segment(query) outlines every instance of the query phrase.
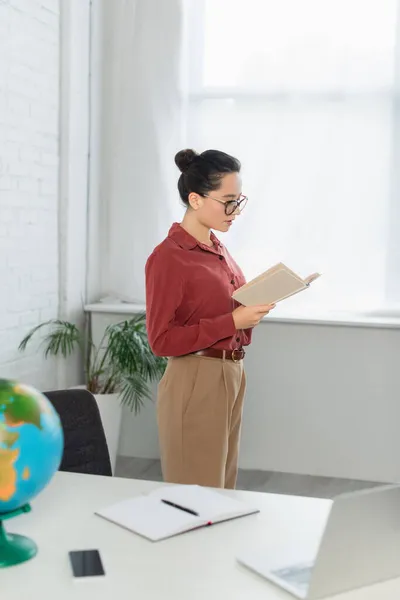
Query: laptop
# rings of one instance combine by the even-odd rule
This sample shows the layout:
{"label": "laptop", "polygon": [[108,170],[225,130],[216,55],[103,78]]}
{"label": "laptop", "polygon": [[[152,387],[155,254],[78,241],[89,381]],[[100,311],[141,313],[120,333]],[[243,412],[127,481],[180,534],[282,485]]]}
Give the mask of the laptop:
{"label": "laptop", "polygon": [[294,538],[288,546],[284,545],[268,551],[256,550],[237,557],[241,564],[300,599],[316,600],[398,577],[400,577],[400,485],[386,485],[342,495],[334,499],[327,521],[315,554],[310,556],[297,547]]}

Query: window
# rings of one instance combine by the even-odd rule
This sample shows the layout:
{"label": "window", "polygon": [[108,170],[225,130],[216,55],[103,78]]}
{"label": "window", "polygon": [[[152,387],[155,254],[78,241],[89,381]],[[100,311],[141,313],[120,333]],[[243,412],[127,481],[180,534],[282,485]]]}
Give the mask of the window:
{"label": "window", "polygon": [[301,295],[284,303],[287,310],[313,309],[366,311],[387,308],[400,303],[400,285],[390,284],[400,279],[400,179],[397,173],[400,157],[398,98],[398,73],[400,69],[398,0],[196,0],[192,4],[188,31],[189,99],[186,128],[188,145],[197,149],[218,148],[236,155],[243,164],[243,192],[250,197],[246,209],[224,240],[249,279],[280,260],[304,275],[319,269],[324,275],[315,285],[311,294]]}

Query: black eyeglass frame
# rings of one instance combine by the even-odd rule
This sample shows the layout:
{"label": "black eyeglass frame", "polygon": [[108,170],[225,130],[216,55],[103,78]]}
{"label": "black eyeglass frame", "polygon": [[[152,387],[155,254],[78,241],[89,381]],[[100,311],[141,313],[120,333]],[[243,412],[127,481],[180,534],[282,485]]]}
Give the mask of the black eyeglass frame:
{"label": "black eyeglass frame", "polygon": [[203,196],[211,199],[224,205],[226,215],[229,216],[235,213],[239,208],[239,214],[243,211],[248,201],[248,197],[242,194],[241,194],[239,199],[237,200],[224,201],[209,195],[205,195]]}

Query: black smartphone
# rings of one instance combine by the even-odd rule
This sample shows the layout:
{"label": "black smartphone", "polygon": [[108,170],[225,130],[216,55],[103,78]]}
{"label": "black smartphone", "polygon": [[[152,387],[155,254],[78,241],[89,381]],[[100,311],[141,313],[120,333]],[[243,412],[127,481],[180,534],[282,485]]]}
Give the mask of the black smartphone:
{"label": "black smartphone", "polygon": [[98,550],[82,550],[78,551],[69,551],[69,557],[74,577],[76,578],[97,577],[106,575],[104,569],[99,552]]}

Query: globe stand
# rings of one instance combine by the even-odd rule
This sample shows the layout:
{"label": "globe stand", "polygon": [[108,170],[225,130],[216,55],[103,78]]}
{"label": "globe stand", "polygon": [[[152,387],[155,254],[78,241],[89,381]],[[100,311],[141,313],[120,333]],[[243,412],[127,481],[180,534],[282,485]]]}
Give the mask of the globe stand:
{"label": "globe stand", "polygon": [[5,513],[0,513],[0,568],[8,567],[22,563],[32,558],[36,555],[38,550],[34,541],[27,537],[16,534],[7,534],[3,525],[3,521],[31,511],[31,505],[27,504],[16,510]]}

